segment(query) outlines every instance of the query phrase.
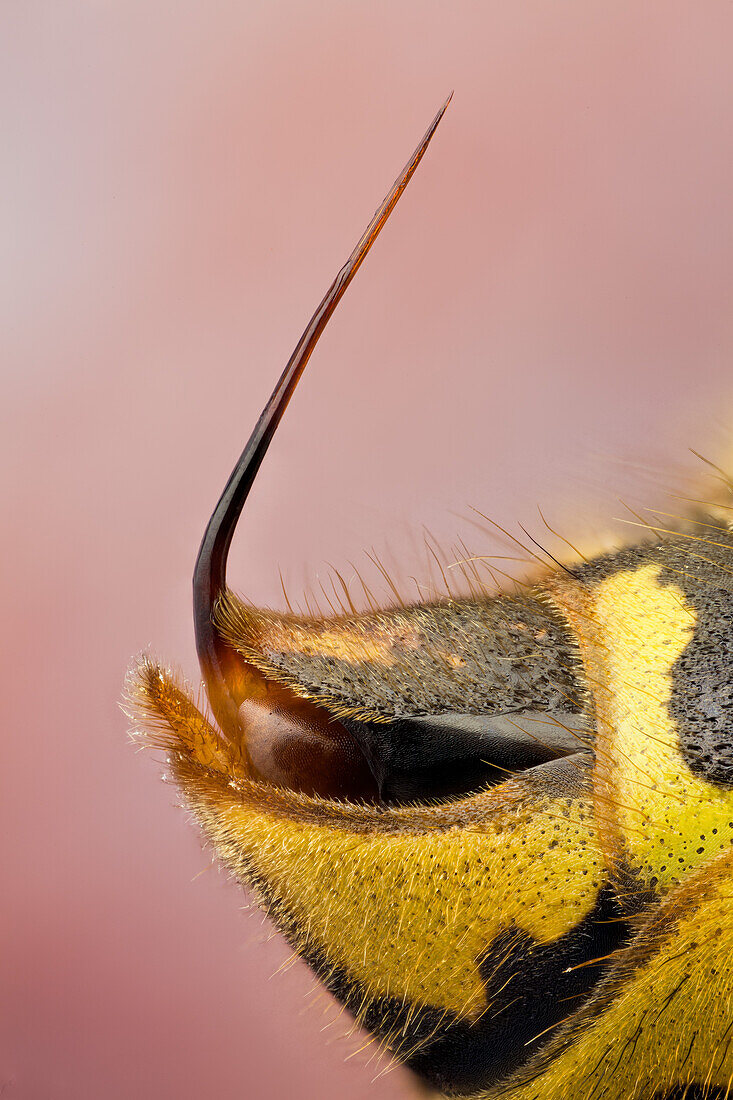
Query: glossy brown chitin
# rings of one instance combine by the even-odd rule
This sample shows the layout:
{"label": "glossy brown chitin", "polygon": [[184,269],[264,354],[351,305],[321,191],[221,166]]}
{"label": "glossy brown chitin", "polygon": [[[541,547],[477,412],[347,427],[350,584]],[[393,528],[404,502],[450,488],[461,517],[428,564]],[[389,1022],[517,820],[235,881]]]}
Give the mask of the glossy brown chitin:
{"label": "glossy brown chitin", "polygon": [[[284,689],[270,689],[255,670],[225,642],[214,623],[215,606],[226,590],[226,568],[229,549],[241,512],[265,454],[306,365],[325,326],[414,173],[450,101],[450,96],[441,108],[315,312],[298,343],[252,433],[211,516],[200,547],[193,578],[194,625],[199,660],[211,707],[224,736],[241,745],[253,772],[267,778],[269,768],[274,774],[297,776],[312,793],[334,794],[330,776],[347,772],[354,776],[348,793],[372,797],[374,792],[366,768],[361,766],[360,752],[343,726],[315,712],[320,708],[312,707],[304,724],[302,710],[309,706]],[[260,718],[273,717],[278,751],[270,750],[258,769],[247,748],[247,723],[254,719],[254,734]],[[303,759],[303,746],[298,745],[298,731],[308,726],[311,747]],[[362,774],[363,790],[355,772]],[[244,700],[252,702],[242,712]]]}

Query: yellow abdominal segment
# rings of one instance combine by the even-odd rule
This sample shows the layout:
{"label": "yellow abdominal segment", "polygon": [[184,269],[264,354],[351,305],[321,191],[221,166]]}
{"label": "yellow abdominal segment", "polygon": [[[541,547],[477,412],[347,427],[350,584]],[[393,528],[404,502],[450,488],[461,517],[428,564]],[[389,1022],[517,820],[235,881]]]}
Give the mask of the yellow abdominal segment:
{"label": "yellow abdominal segment", "polygon": [[573,929],[595,905],[601,878],[601,857],[589,818],[578,801],[550,800],[527,812],[512,806],[506,814],[491,815],[492,793],[484,795],[491,825],[457,826],[444,832],[403,835],[377,832],[359,835],[343,830],[300,823],[235,804],[198,810],[220,855],[234,871],[246,876],[245,864],[267,884],[268,895],[274,899],[275,919],[283,917],[321,953],[329,966],[342,969],[371,996],[393,997],[454,1012],[473,1019],[487,1008],[484,981],[477,965],[500,931],[527,932],[537,943],[550,943]]}
{"label": "yellow abdominal segment", "polygon": [[[589,794],[583,794],[583,769],[578,774],[577,795],[551,796],[520,777],[451,804],[394,809],[359,806],[311,797],[248,779],[235,757],[228,767],[224,758],[231,749],[166,671],[146,663],[131,684],[131,699],[158,743],[169,750],[172,773],[218,855],[234,874],[259,890],[272,917],[300,951],[317,954],[321,971],[340,971],[363,992],[364,1000],[387,997],[473,1019],[489,1008],[480,965],[501,932],[510,936],[489,969],[505,964],[515,938],[528,937],[538,945],[551,944],[572,931],[594,909],[605,874]],[[512,973],[507,981],[520,983],[522,975]]]}
{"label": "yellow abdominal segment", "polygon": [[646,885],[667,887],[679,881],[691,870],[730,846],[733,830],[733,793],[694,775],[679,749],[677,730],[669,708],[673,687],[673,667],[695,633],[696,615],[679,586],[660,580],[661,567],[656,562],[614,574],[594,584],[559,583],[553,593],[577,634],[596,715],[597,731],[594,789],[604,848],[611,860],[625,856]]}

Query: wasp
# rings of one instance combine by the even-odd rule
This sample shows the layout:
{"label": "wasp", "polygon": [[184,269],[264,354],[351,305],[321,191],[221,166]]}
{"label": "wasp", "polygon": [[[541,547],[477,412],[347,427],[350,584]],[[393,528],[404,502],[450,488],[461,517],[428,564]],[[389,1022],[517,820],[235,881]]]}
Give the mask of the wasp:
{"label": "wasp", "polygon": [[438,1095],[515,1100],[666,1100],[729,1096],[733,1074],[733,540],[724,503],[699,508],[685,522],[655,530],[657,539],[551,568],[523,593],[476,588],[470,595],[321,616],[257,610],[227,587],[227,557],[235,527],[273,435],[323,329],[411,178],[448,106],[446,101],[312,317],[249,440],[208,523],[193,578],[195,635],[208,707],[201,706],[166,667],[144,656],[129,675],[128,702],[148,740],[166,751],[173,779],[221,862],[259,901],[277,928],[360,1025]]}

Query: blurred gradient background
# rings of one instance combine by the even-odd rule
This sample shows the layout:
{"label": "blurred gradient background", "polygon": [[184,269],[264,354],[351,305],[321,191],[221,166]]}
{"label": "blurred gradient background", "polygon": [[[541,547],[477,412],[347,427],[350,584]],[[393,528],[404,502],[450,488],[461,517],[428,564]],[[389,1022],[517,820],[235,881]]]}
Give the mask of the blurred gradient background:
{"label": "blurred gradient background", "polygon": [[153,756],[132,751],[118,703],[129,658],[146,646],[197,679],[190,610],[190,574],[204,525],[237,455],[309,315],[450,88],[455,98],[420,170],[326,333],[264,466],[235,547],[230,577],[255,602],[283,606],[278,568],[292,594],[375,546],[402,579],[426,574],[422,524],[448,543],[460,534],[477,550],[503,552],[465,519],[472,504],[506,526],[522,520],[542,540],[537,503],[568,537],[594,537],[622,508],[662,502],[666,481],[685,487],[696,471],[688,446],[715,457],[725,448],[733,394],[733,5],[662,2],[308,3],[28,2],[0,6],[0,309],[2,313],[3,719],[0,876],[0,1093],[4,1100],[330,1098],[397,1100],[414,1094],[406,1073],[381,1067],[290,956],[203,850]]}

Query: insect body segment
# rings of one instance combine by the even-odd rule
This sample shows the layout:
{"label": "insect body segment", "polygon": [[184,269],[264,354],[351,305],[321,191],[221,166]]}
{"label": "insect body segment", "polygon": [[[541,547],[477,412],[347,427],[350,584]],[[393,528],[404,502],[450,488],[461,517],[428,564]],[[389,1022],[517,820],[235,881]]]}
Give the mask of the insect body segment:
{"label": "insect body segment", "polygon": [[254,611],[229,594],[220,606],[215,620],[228,644],[268,680],[317,705],[328,714],[333,727],[345,726],[369,763],[382,799],[393,802],[465,792],[487,781],[508,778],[512,771],[587,748],[586,722],[577,700],[583,693],[575,671],[577,656],[567,629],[555,612],[535,599],[510,598],[417,606],[338,620],[308,620]]}
{"label": "insect body segment", "polygon": [[311,321],[230,480],[202,542],[194,582],[197,643],[214,723],[164,668],[145,658],[130,678],[129,700],[151,741],[167,751],[173,777],[220,860],[260,901],[273,921],[320,979],[378,1041],[443,1095],[528,1100],[664,1100],[726,1096],[733,1076],[733,931],[730,896],[733,867],[733,682],[733,536],[724,525],[690,523],[655,546],[632,547],[547,575],[528,596],[484,595],[323,619],[252,609],[225,587],[226,559],[234,525],[271,437],[321,329],[425,151],[440,114]]}
{"label": "insect body segment", "polygon": [[[604,835],[609,860],[627,861],[641,886],[667,888],[684,879],[696,867],[728,849],[733,838],[733,768],[731,764],[731,687],[723,676],[715,680],[715,666],[728,659],[733,641],[733,594],[728,592],[724,562],[733,549],[732,536],[720,531],[717,552],[722,561],[697,562],[690,557],[688,540],[681,535],[658,548],[631,549],[580,571],[580,585],[558,580],[555,591],[577,633],[593,700],[596,725],[595,784],[599,798],[606,798],[612,811]],[[702,670],[687,658],[690,649],[712,633],[716,646]]]}
{"label": "insect body segment", "polygon": [[[189,746],[169,742],[173,773],[223,861],[244,882],[256,887],[274,920],[324,981],[367,1026],[436,1085],[467,1092],[492,1075],[512,1069],[525,1055],[522,1044],[566,1015],[565,1000],[585,992],[599,966],[568,969],[606,953],[620,940],[618,911],[609,892],[592,809],[589,760],[583,753],[529,769],[521,776],[460,800],[434,805],[387,808],[326,801],[255,781],[219,763],[220,736],[190,704],[189,724],[201,732]],[[147,705],[160,715],[168,698],[178,697],[175,685],[159,668],[145,665],[139,684]]]}

